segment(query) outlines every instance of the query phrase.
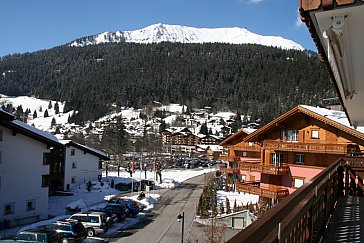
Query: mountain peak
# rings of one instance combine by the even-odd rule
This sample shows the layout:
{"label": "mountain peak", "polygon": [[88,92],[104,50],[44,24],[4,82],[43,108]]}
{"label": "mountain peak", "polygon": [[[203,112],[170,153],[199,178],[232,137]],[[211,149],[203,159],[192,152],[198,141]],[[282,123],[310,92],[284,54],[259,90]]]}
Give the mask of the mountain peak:
{"label": "mountain peak", "polygon": [[106,32],[78,39],[68,44],[71,46],[82,46],[106,43],[128,42],[143,43],[177,42],[184,43],[220,43],[243,44],[256,44],[276,47],[284,49],[290,49],[305,50],[302,46],[290,40],[277,36],[263,36],[251,32],[245,28],[234,27],[224,28],[199,28],[177,25],[172,25],[160,23],[157,23],[138,30],[128,31]]}

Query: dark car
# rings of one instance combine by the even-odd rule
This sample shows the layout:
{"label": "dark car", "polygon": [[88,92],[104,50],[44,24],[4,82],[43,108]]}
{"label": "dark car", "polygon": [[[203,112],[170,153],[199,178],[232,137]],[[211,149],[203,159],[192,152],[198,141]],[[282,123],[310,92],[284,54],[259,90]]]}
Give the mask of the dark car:
{"label": "dark car", "polygon": [[62,239],[62,243],[75,242],[80,242],[86,238],[87,237],[87,233],[86,229],[81,222],[74,220],[66,220],[68,219],[61,221],[57,221],[47,226],[48,228],[56,230],[58,232]]}
{"label": "dark car", "polygon": [[129,210],[127,206],[122,204],[112,204],[110,203],[105,206],[104,210],[108,215],[111,214],[116,215],[117,221],[120,222],[124,220],[127,214],[128,216],[129,214]]}
{"label": "dark car", "polygon": [[124,205],[128,208],[129,212],[128,216],[131,217],[137,215],[139,212],[139,208],[138,204],[134,201],[130,199],[120,198],[113,198],[109,200],[108,204],[117,204]]}
{"label": "dark car", "polygon": [[58,233],[58,232],[52,229],[44,228],[38,227],[40,228],[35,228],[19,232],[13,239],[17,241],[24,242],[32,242],[32,243],[36,242],[36,243],[40,242],[44,243],[45,242],[59,243],[63,241],[61,241],[61,237]]}

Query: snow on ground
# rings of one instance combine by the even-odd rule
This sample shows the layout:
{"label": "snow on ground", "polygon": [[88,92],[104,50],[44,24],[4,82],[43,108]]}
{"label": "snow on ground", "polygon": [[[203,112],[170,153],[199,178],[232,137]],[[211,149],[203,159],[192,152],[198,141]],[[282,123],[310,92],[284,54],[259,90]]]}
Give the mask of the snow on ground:
{"label": "snow on ground", "polygon": [[217,194],[217,198],[218,206],[221,202],[225,207],[226,199],[227,197],[229,200],[230,206],[233,210],[235,199],[236,201],[237,206],[245,206],[248,204],[254,204],[258,202],[259,198],[259,196],[245,193],[231,192],[218,191]]}
{"label": "snow on ground", "polygon": [[[7,96],[0,93],[0,103],[5,105],[10,104],[16,109],[17,107],[21,105],[24,112],[28,109],[30,110],[27,123],[33,125],[37,128],[41,130],[48,131],[51,127],[52,120],[54,117],[56,124],[60,124],[65,125],[68,121],[68,117],[73,114],[73,110],[67,113],[63,113],[65,102],[38,99],[34,97],[23,96],[15,97]],[[58,103],[59,109],[59,114],[54,114],[56,113],[55,108],[55,103]],[[44,117],[45,110],[47,110],[49,117]],[[35,110],[37,114],[37,118],[32,118]],[[50,101],[52,105],[52,108],[48,108]]]}

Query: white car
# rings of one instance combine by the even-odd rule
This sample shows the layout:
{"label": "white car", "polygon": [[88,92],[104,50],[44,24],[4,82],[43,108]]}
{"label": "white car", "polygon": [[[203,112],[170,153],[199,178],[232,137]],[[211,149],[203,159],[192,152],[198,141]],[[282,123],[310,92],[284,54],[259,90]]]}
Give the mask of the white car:
{"label": "white car", "polygon": [[162,182],[161,187],[166,188],[173,188],[177,186],[175,185],[179,183],[177,182],[173,179],[169,178],[166,178],[162,180]]}

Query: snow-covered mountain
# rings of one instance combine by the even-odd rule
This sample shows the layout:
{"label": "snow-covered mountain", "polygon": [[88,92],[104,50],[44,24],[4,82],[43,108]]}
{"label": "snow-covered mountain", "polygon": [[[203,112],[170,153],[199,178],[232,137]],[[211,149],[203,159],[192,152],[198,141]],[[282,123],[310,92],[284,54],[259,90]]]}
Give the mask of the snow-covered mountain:
{"label": "snow-covered mountain", "polygon": [[302,46],[290,40],[277,36],[264,36],[253,33],[244,28],[232,27],[234,28],[197,28],[177,25],[155,24],[142,29],[131,31],[106,32],[78,39],[68,44],[71,46],[79,46],[92,45],[104,43],[121,42],[150,43],[170,42],[191,43],[220,43],[243,44],[258,44],[268,46],[278,47],[284,49],[290,49],[305,50]]}

